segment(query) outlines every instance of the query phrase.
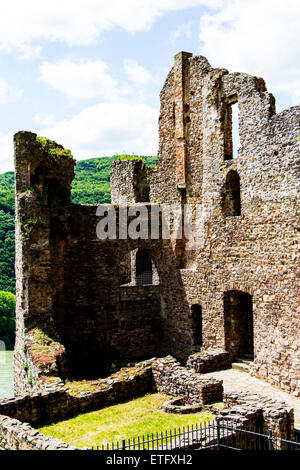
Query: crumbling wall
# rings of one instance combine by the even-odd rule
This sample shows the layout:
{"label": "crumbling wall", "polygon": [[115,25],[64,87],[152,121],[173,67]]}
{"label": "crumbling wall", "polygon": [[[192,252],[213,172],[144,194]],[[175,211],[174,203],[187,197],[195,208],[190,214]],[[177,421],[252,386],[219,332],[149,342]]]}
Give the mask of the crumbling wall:
{"label": "crumbling wall", "polygon": [[[74,161],[69,151],[53,142],[37,138],[36,134],[28,132],[19,132],[14,136],[15,152],[16,186],[16,336],[14,369],[15,377],[15,392],[20,395],[34,387],[42,369],[49,371],[54,376],[65,375],[65,350],[61,342],[60,334],[55,325],[54,310],[55,296],[61,285],[65,242],[66,218],[63,208],[70,202],[70,187],[74,174]],[[53,349],[49,348],[46,343],[39,344],[40,348],[33,348],[29,339],[32,330],[44,332],[49,342],[57,346]]]}
{"label": "crumbling wall", "polygon": [[[254,354],[253,373],[295,394],[300,394],[296,371],[299,366],[299,339],[297,335],[299,324],[296,314],[298,308],[296,271],[298,261],[297,246],[298,230],[296,224],[297,208],[300,132],[300,106],[275,114],[275,99],[267,90],[263,79],[240,73],[229,73],[224,69],[213,69],[204,57],[193,57],[183,52],[175,57],[175,63],[166,80],[161,94],[160,139],[156,178],[151,183],[150,198],[155,198],[156,202],[181,202],[201,206],[202,215],[198,229],[198,246],[195,266],[181,264],[179,272],[187,308],[174,287],[175,279],[170,280],[170,303],[166,305],[164,313],[177,330],[188,332],[189,316],[188,309],[194,304],[202,305],[203,327],[203,349],[211,347],[224,348],[226,342],[224,324],[224,297],[226,292],[234,290],[252,295]],[[239,131],[241,144],[236,158],[230,158],[231,105],[237,102],[239,110]],[[181,354],[193,349],[193,341],[188,335],[184,336],[190,344],[181,344]],[[185,188],[178,184],[178,170],[181,174],[185,167]],[[178,164],[178,137],[184,151]],[[185,115],[177,106],[178,100],[185,105]],[[174,308],[174,304],[182,305],[182,310]],[[177,80],[181,69],[181,82]],[[182,126],[178,135],[178,122]]]}
{"label": "crumbling wall", "polygon": [[110,182],[111,192],[111,202],[114,204],[131,204],[143,202],[149,202],[149,192],[150,188],[149,183],[150,178],[149,175],[149,170],[141,159],[135,159],[129,160],[118,160],[112,163],[111,168]]}
{"label": "crumbling wall", "polygon": [[168,356],[153,363],[152,368],[153,376],[156,389],[160,392],[175,396],[184,396],[187,403],[193,405],[200,404],[204,405],[217,402],[221,402],[223,399],[223,388],[222,381],[209,377],[209,378],[194,372],[193,370],[182,367],[179,362],[170,356]]}

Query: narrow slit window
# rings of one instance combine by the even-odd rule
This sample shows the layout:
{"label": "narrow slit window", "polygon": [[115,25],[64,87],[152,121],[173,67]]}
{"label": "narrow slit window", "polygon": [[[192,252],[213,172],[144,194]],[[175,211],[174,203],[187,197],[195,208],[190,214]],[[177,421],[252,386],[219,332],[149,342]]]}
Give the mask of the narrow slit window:
{"label": "narrow slit window", "polygon": [[191,308],[192,316],[192,329],[193,339],[194,345],[201,346],[202,346],[203,342],[202,331],[202,309],[201,305],[197,304],[193,304]]}
{"label": "narrow slit window", "polygon": [[237,157],[240,145],[239,122],[238,104],[237,101],[232,103],[224,102],[222,108],[222,125],[224,140],[224,160],[231,160]]}
{"label": "narrow slit window", "polygon": [[237,158],[238,154],[238,150],[240,146],[239,122],[238,104],[239,103],[236,103],[231,106],[232,112],[232,158]]}

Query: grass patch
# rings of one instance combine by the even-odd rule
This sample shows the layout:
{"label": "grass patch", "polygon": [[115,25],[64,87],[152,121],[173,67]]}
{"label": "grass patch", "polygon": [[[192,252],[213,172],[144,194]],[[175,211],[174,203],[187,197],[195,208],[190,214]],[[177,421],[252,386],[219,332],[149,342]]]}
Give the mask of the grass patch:
{"label": "grass patch", "polygon": [[206,411],[187,415],[182,415],[167,413],[162,410],[162,404],[173,397],[159,393],[146,395],[128,402],[108,407],[101,410],[80,415],[74,418],[39,428],[40,432],[48,436],[52,436],[81,448],[82,447],[102,446],[112,442],[120,441],[126,439],[163,431],[175,428],[213,420],[213,415]]}

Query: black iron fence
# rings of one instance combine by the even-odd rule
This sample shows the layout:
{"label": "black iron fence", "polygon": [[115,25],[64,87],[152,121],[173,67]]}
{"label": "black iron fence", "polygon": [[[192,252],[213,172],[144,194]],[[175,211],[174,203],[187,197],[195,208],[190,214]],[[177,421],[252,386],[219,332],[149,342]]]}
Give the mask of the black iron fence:
{"label": "black iron fence", "polygon": [[158,432],[119,441],[101,446],[93,449],[100,450],[177,450],[219,450],[223,449],[236,450],[300,450],[300,441],[294,436],[290,437],[287,433],[282,431],[251,427],[248,422],[245,426],[240,423],[234,424],[233,422],[217,418],[215,421],[202,423],[194,425],[167,430],[163,432]]}

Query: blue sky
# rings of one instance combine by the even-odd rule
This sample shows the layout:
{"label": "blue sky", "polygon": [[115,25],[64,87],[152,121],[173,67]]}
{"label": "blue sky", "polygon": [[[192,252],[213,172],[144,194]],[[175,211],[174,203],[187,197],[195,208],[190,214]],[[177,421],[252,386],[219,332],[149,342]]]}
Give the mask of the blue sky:
{"label": "blue sky", "polygon": [[13,169],[12,135],[19,130],[29,130],[56,140],[71,150],[76,159],[124,153],[157,154],[158,139],[157,124],[159,108],[159,93],[167,74],[173,63],[173,55],[182,50],[206,56],[212,65],[264,77],[268,90],[276,96],[277,112],[300,103],[300,61],[299,56],[300,0],[188,0],[51,0],[11,0],[1,6],[0,33],[0,173]]}

